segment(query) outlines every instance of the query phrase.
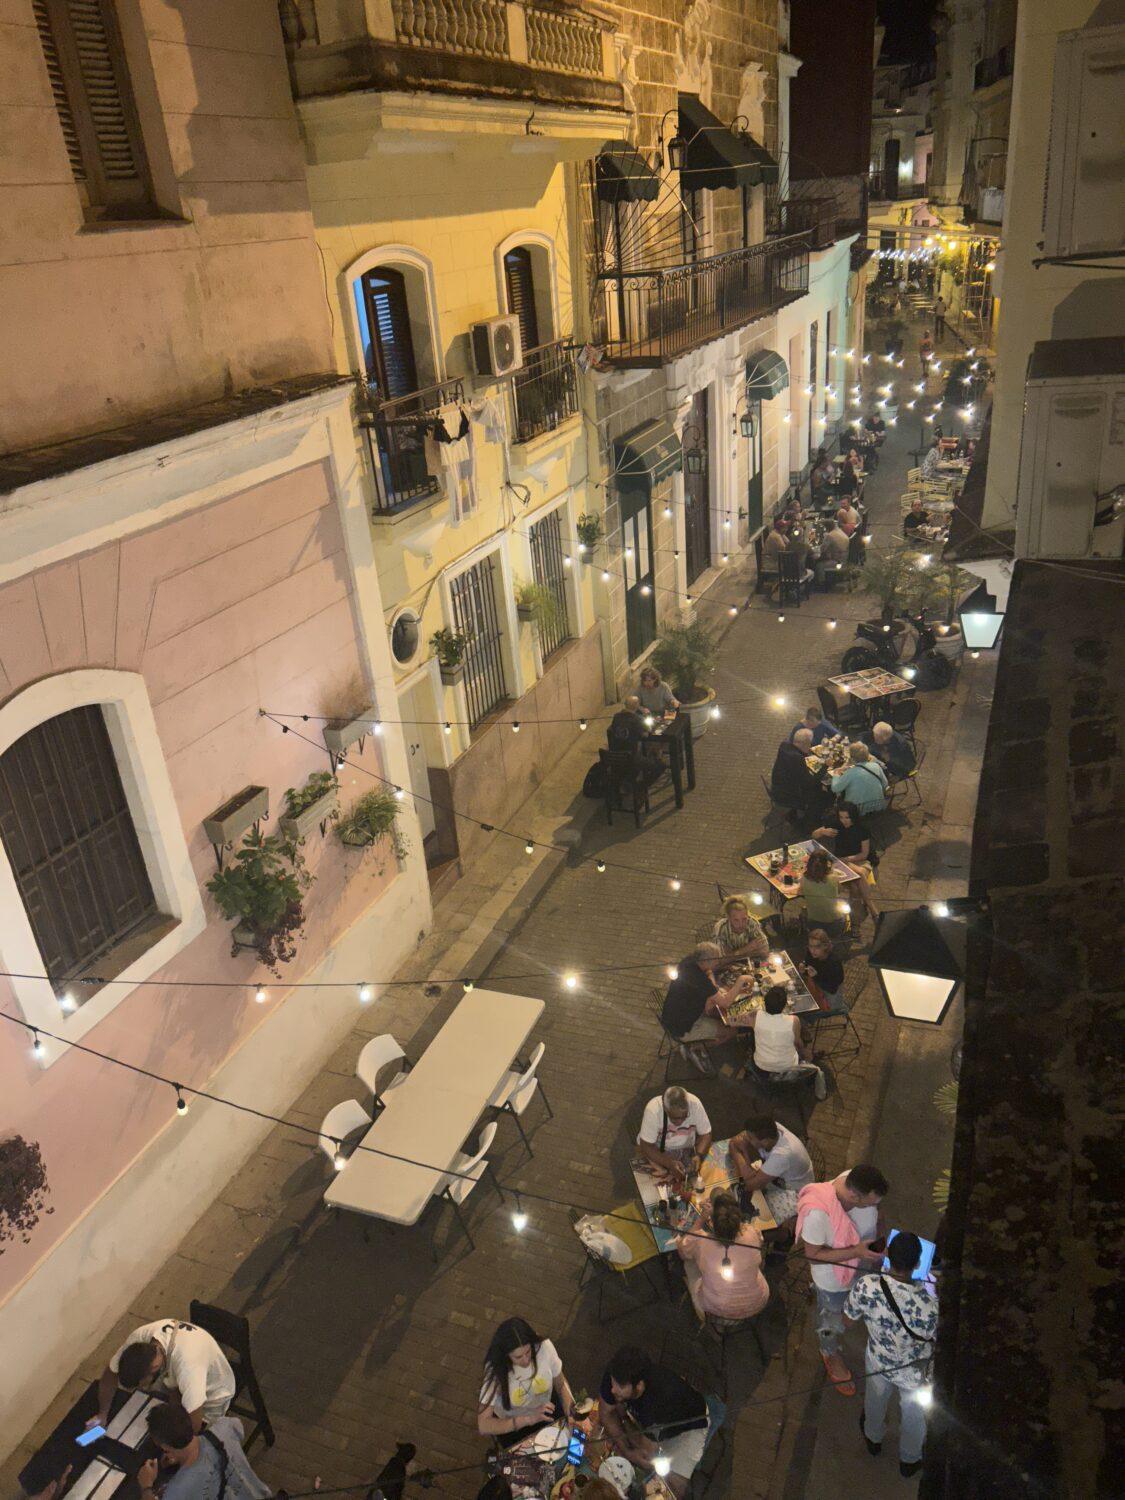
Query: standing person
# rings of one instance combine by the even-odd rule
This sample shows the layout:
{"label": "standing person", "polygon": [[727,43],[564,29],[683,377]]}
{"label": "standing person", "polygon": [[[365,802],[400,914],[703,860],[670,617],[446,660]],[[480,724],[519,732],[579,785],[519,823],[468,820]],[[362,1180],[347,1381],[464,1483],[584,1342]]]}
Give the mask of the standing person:
{"label": "standing person", "polygon": [[694,1176],[706,1158],[713,1140],[711,1123],[702,1103],[697,1097],[679,1086],[671,1086],[646,1104],[637,1139],[639,1153],[643,1159],[667,1172],[679,1172]]}
{"label": "standing person", "polygon": [[689,1234],[676,1236],[675,1245],[684,1265],[687,1288],[700,1322],[709,1316],[736,1323],[755,1316],[768,1304],[770,1290],[762,1271],[763,1241],[761,1233],[749,1222],[744,1220],[737,1200],[731,1192],[716,1191],[706,1203],[698,1226]]}
{"label": "standing person", "polygon": [[934,311],[935,341],[939,342],[945,333],[947,304],[939,292],[934,301]]}
{"label": "standing person", "polygon": [[754,1037],[753,1067],[774,1081],[781,1082],[806,1077],[813,1078],[815,1098],[821,1102],[826,1098],[827,1088],[823,1072],[810,1058],[810,1052],[803,1039],[798,1016],[786,1013],[787,993],[785,986],[777,984],[766,993],[762,1009],[751,1013],[749,1025]]}
{"label": "standing person", "polygon": [[800,1190],[814,1181],[814,1169],[807,1149],[799,1137],[768,1115],[753,1115],[746,1120],[743,1131],[731,1139],[729,1147],[731,1161],[738,1172],[741,1186],[747,1194],[762,1191],[770,1212],[780,1228],[791,1230],[795,1222]]}
{"label": "standing person", "polygon": [[934,356],[934,347],[927,331],[920,342],[919,351],[923,383],[928,380],[931,362]]}
{"label": "standing person", "polygon": [[890,1271],[855,1279],[844,1306],[844,1317],[853,1322],[863,1321],[867,1327],[865,1402],[860,1424],[869,1453],[879,1454],[886,1428],[886,1413],[892,1395],[897,1389],[900,1403],[900,1474],[907,1478],[920,1470],[926,1430],[926,1404],[920,1393],[928,1390],[930,1364],[938,1317],[938,1295],[925,1283],[911,1279],[922,1255],[921,1240],[913,1233],[897,1233],[886,1248]]}
{"label": "standing person", "polygon": [[196,1433],[225,1414],[234,1397],[236,1385],[233,1369],[213,1336],[192,1324],[166,1318],[142,1326],[135,1330],[111,1358],[99,1381],[97,1423],[105,1425],[115,1388],[176,1391]]}
{"label": "standing person", "polygon": [[870,1249],[870,1242],[883,1235],[879,1204],[889,1189],[884,1175],[872,1165],[859,1164],[831,1181],[809,1184],[798,1194],[797,1233],[805,1256],[811,1263],[811,1274],[816,1296],[817,1339],[828,1376],[842,1396],[856,1394],[850,1371],[838,1351],[844,1329],[843,1309],[857,1271],[882,1264],[883,1251]]}
{"label": "standing person", "polygon": [[477,1424],[481,1435],[492,1437],[504,1448],[519,1442],[553,1422],[567,1422],[574,1405],[573,1395],[564,1373],[562,1362],[552,1341],[540,1337],[526,1320],[515,1316],[502,1322],[494,1333],[485,1356],[483,1384],[480,1391]]}
{"label": "standing person", "polygon": [[661,1450],[672,1466],[666,1482],[677,1500],[686,1496],[691,1476],[701,1459],[706,1444],[708,1420],[706,1399],[678,1375],[657,1365],[644,1351],[630,1345],[617,1350],[606,1368],[599,1390],[599,1418],[615,1451],[646,1472],[652,1470],[652,1461]]}
{"label": "standing person", "polygon": [[159,1402],[150,1407],[146,1418],[150,1437],[161,1452],[161,1460],[150,1459],[140,1465],[136,1477],[142,1500],[154,1500],[154,1487],[161,1464],[175,1466],[175,1471],[162,1489],[162,1500],[266,1500],[274,1491],[255,1474],[242,1449],[244,1430],[240,1421],[222,1415],[197,1434],[186,1409],[172,1402]]}

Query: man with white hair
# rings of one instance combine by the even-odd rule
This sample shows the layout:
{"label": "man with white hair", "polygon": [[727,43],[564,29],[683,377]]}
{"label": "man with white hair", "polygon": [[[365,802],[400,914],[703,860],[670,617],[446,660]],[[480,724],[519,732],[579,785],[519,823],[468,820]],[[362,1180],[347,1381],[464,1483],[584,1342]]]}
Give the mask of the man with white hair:
{"label": "man with white hair", "polygon": [[916,768],[917,757],[908,740],[884,720],[875,723],[870,731],[864,734],[863,738],[874,757],[881,762],[889,777],[896,779],[907,775]]}
{"label": "man with white hair", "polygon": [[713,1140],[711,1122],[700,1100],[678,1085],[665,1090],[664,1095],[654,1097],[646,1105],[637,1139],[639,1153],[650,1164],[671,1172],[690,1168],[693,1174],[697,1163],[701,1163],[706,1157]]}
{"label": "man with white hair", "polygon": [[791,739],[782,742],[778,749],[771,775],[771,790],[775,799],[784,806],[801,815],[817,815],[830,804],[831,798],[816,775],[808,769],[807,759],[813,747],[813,731],[804,726],[794,732]]}
{"label": "man with white hair", "polygon": [[686,1054],[701,1073],[713,1074],[713,1066],[701,1048],[722,1045],[731,1040],[733,1035],[722,1019],[722,1014],[753,982],[748,976],[742,976],[727,989],[721,989],[714,983],[713,970],[724,958],[722,947],[713,942],[702,942],[677,964],[667,990],[661,1014],[661,1021],[669,1035],[682,1045]]}

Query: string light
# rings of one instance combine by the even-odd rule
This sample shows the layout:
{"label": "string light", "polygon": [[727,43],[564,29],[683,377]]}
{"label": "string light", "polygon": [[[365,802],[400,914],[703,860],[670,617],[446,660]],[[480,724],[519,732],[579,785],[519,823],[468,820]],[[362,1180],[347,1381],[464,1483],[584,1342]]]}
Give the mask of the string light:
{"label": "string light", "polygon": [[788,699],[783,695],[779,695],[774,697],[772,701],[774,706],[779,709],[786,707]]}
{"label": "string light", "polygon": [[383,732],[383,724],[379,721],[374,721],[372,725],[372,734],[375,736],[382,736]]}
{"label": "string light", "polygon": [[511,1214],[511,1222],[517,1233],[522,1233],[528,1227],[529,1216],[523,1208],[519,1194],[515,1192],[515,1206]]}
{"label": "string light", "polygon": [[640,593],[644,596],[650,596],[652,592],[651,586],[646,583],[641,586]]}
{"label": "string light", "polygon": [[626,546],[624,549],[624,555],[626,559],[632,559],[634,555],[634,549],[630,546]]}
{"label": "string light", "polygon": [[347,1164],[347,1159],[343,1151],[342,1142],[337,1138],[332,1138],[334,1143],[335,1148],[332,1160],[334,1169],[338,1172],[342,1170]]}
{"label": "string light", "polygon": [[670,519],[674,515],[670,505],[664,505],[663,512],[664,517]]}
{"label": "string light", "polygon": [[646,714],[644,717],[643,722],[646,728],[650,730],[654,728],[655,724],[655,717],[651,714]]}
{"label": "string light", "polygon": [[513,733],[520,733],[521,725],[519,721],[513,721],[511,725],[511,729]]}
{"label": "string light", "polygon": [[467,978],[462,981],[462,987],[464,992],[467,993],[471,992],[474,988],[474,982],[470,979]]}
{"label": "string light", "polygon": [[72,993],[68,991],[62,995],[59,1001],[60,1009],[68,1013],[75,1011],[78,1007],[78,1001]]}
{"label": "string light", "polygon": [[180,1116],[187,1115],[189,1108],[189,1103],[182,1091],[182,1085],[176,1083],[174,1086],[176,1094],[176,1111]]}
{"label": "string light", "polygon": [[535,846],[532,840],[528,839],[524,846],[526,854],[531,855],[534,853]]}
{"label": "string light", "polygon": [[405,792],[401,786],[395,785],[393,788],[393,795],[396,800],[401,801],[405,798]]}
{"label": "string light", "polygon": [[751,895],[751,903],[757,906],[760,906],[764,904],[764,897],[758,892],[753,892]]}
{"label": "string light", "polygon": [[778,623],[784,623],[786,618],[785,613],[778,613],[777,618]]}
{"label": "string light", "polygon": [[737,605],[731,605],[728,609],[728,615],[732,618],[737,617],[739,611]]}
{"label": "string light", "polygon": [[729,1281],[733,1280],[734,1273],[729,1254],[729,1248],[724,1253],[720,1268],[720,1275],[724,1280]]}
{"label": "string light", "polygon": [[595,862],[595,868],[597,873],[605,873],[606,869],[605,861],[599,858]]}
{"label": "string light", "polygon": [[721,712],[718,705],[713,705],[710,710],[710,716],[712,720],[716,720],[720,718]]}
{"label": "string light", "polygon": [[443,725],[443,730],[446,735],[452,735],[452,724],[447,720]]}
{"label": "string light", "polygon": [[258,1004],[264,1004],[267,999],[267,990],[260,984],[256,987],[255,994],[255,999]]}
{"label": "string light", "polygon": [[827,620],[827,628],[833,630],[837,628],[838,621],[834,617]]}
{"label": "string light", "polygon": [[729,563],[729,553],[725,552],[722,555],[722,559],[723,564]]}
{"label": "string light", "polygon": [[564,977],[564,985],[567,989],[572,991],[578,988],[579,978],[577,974],[569,971]]}
{"label": "string light", "polygon": [[932,915],[938,918],[948,918],[950,915],[950,909],[947,903],[943,901],[935,902],[931,907]]}
{"label": "string light", "polygon": [[671,965],[666,970],[669,980],[672,981],[678,979],[679,975],[678,967]]}
{"label": "string light", "polygon": [[370,985],[364,983],[359,986],[358,993],[358,998],[361,1003],[365,1004],[371,1001],[372,995],[372,990]]}
{"label": "string light", "polygon": [[564,567],[569,568],[572,566],[572,557],[568,554],[564,554],[563,559],[563,563]]}
{"label": "string light", "polygon": [[607,569],[603,569],[601,576],[603,581],[606,582],[610,581],[611,574]]}
{"label": "string light", "polygon": [[933,1405],[934,1397],[932,1385],[923,1385],[915,1390],[914,1396],[919,1405],[928,1409]]}
{"label": "string light", "polygon": [[588,720],[582,717],[578,722],[579,731],[585,731],[588,727]]}
{"label": "string light", "polygon": [[674,892],[679,892],[682,888],[682,880],[677,876],[673,876],[669,881],[670,889]]}
{"label": "string light", "polygon": [[671,1458],[659,1449],[652,1459],[652,1466],[655,1473],[662,1478],[667,1477],[671,1471]]}
{"label": "string light", "polygon": [[46,1049],[37,1029],[31,1028],[31,1050],[34,1056],[41,1058],[45,1055]]}
{"label": "string light", "polygon": [[586,544],[580,541],[578,541],[576,549],[579,555],[583,555],[588,551]]}

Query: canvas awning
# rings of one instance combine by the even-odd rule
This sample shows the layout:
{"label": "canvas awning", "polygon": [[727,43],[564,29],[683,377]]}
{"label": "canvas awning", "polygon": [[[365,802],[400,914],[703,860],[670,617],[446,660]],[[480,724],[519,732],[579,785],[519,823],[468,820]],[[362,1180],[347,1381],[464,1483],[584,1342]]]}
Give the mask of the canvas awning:
{"label": "canvas awning", "polygon": [[683,467],[682,445],[669,419],[659,419],[642,425],[615,442],[614,449],[615,456],[614,471],[618,484],[635,485],[646,482],[655,485]]}
{"label": "canvas awning", "polygon": [[764,350],[748,358],[746,368],[746,394],[750,399],[765,400],[772,399],[787,389],[790,385],[788,367],[783,357],[773,350]]}
{"label": "canvas awning", "polygon": [[680,94],[679,99],[679,130],[685,142],[684,166],[681,172],[681,186],[685,191],[752,186],[777,180],[777,164],[767,151],[748,134],[733,132],[694,96]]}
{"label": "canvas awning", "polygon": [[601,201],[610,203],[655,201],[659,194],[659,179],[643,156],[628,144],[620,142],[606,142],[595,159],[597,194]]}

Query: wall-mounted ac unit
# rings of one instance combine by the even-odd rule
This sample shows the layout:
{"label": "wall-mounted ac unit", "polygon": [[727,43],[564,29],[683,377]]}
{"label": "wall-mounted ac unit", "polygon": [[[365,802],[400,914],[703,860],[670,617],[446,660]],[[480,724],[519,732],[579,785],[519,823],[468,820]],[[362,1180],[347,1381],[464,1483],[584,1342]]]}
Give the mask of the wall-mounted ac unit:
{"label": "wall-mounted ac unit", "polygon": [[1061,33],[1056,46],[1044,208],[1044,253],[1048,256],[1082,255],[1097,251],[1120,251],[1125,245],[1125,175],[1121,170],[1121,105],[1125,75],[1125,24]]}
{"label": "wall-mounted ac unit", "polygon": [[500,315],[471,325],[470,334],[475,372],[480,376],[497,377],[511,374],[523,367],[522,343],[518,319],[513,315]]}
{"label": "wall-mounted ac unit", "polygon": [[1016,550],[1019,557],[1122,558],[1125,542],[1125,516],[1095,525],[1096,517],[1109,509],[1108,493],[1125,482],[1125,337],[1047,341],[1034,345],[1026,388],[1017,495]]}

